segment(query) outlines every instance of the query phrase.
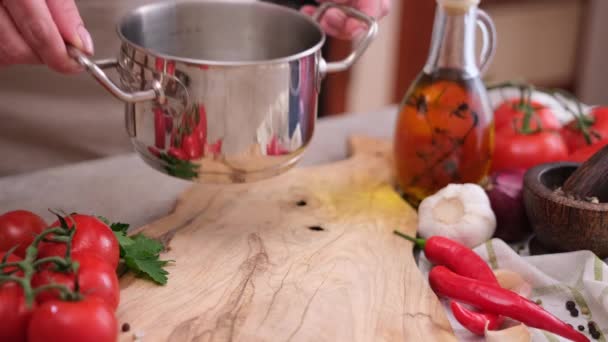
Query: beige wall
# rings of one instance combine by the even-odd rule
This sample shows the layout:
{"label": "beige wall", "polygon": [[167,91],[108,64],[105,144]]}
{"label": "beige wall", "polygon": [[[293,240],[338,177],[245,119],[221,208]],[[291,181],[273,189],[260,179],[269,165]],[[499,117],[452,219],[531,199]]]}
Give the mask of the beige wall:
{"label": "beige wall", "polygon": [[380,27],[378,35],[375,41],[371,44],[366,53],[357,63],[354,67],[351,76],[351,80],[349,86],[346,112],[361,112],[372,111],[385,106],[391,102],[393,94],[393,87],[395,82],[398,48],[399,28],[400,24],[399,22],[401,10],[400,5],[402,0],[393,0],[391,10],[388,16],[380,22]]}
{"label": "beige wall", "polygon": [[[497,52],[493,62],[485,77],[489,81],[524,79],[535,83],[563,85],[571,83],[575,78],[578,66],[583,62],[577,59],[583,25],[583,1],[569,0],[533,0],[524,2],[518,1],[513,4],[491,6],[486,9],[495,22],[498,36]],[[367,52],[354,67],[348,93],[347,112],[362,112],[374,110],[391,104],[395,79],[401,6],[402,1],[424,1],[422,0],[393,0],[393,6],[388,17],[381,22],[379,35]],[[607,31],[603,40],[608,43]],[[591,0],[602,2],[608,2],[608,0]]]}
{"label": "beige wall", "polygon": [[581,1],[566,0],[538,0],[532,1],[487,7],[487,12],[493,19],[495,23],[498,37],[497,52],[493,62],[485,78],[492,81],[497,80],[522,79],[541,84],[551,84],[564,85],[572,82],[576,73],[578,44],[581,31],[581,21],[583,10],[583,5]]}

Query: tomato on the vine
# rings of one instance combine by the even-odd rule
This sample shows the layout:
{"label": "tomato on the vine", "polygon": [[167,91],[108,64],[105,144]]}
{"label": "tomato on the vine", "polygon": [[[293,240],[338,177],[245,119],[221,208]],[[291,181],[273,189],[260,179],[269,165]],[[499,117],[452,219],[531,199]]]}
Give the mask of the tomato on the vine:
{"label": "tomato on the vine", "polygon": [[[14,254],[14,252],[10,254],[9,254],[6,260],[8,263],[17,262],[22,260],[22,258]],[[1,269],[0,270],[0,274],[7,274],[18,270],[18,267],[14,266],[10,266],[12,267],[8,267]],[[0,251],[0,263],[5,256],[6,256],[7,252],[8,251]]]}
{"label": "tomato on the vine", "polygon": [[526,112],[529,110],[532,114],[529,126],[531,130],[535,130],[539,129],[539,121],[543,130],[557,130],[561,128],[561,123],[550,108],[536,101],[532,101],[516,99],[511,99],[501,103],[494,111],[495,125],[496,130],[502,129],[506,126],[521,125]]}
{"label": "tomato on the vine", "polygon": [[45,229],[47,225],[41,217],[29,211],[23,210],[15,210],[0,215],[0,250],[8,250],[15,246],[18,246],[14,253],[20,257],[24,257],[27,248],[41,231]]}
{"label": "tomato on the vine", "polygon": [[53,300],[43,303],[33,311],[27,331],[28,342],[80,342],[84,341],[107,342],[115,342],[118,334],[118,325],[112,309],[101,299],[94,297],[86,297],[82,300],[74,302]]}
{"label": "tomato on the vine", "polygon": [[22,342],[26,342],[26,333],[31,314],[31,310],[27,309],[25,301],[24,292],[21,286],[13,282],[1,284],[0,287],[0,341]]}
{"label": "tomato on the vine", "polygon": [[[596,107],[588,114],[581,114],[581,116],[572,120],[563,127],[560,132],[566,143],[570,152],[573,153],[577,150],[596,143],[604,139],[608,138],[608,107]],[[584,135],[586,130],[587,137]]]}
{"label": "tomato on the vine", "polygon": [[584,162],[587,160],[601,149],[607,145],[608,145],[608,138],[597,142],[592,145],[582,147],[576,150],[567,157],[568,161],[579,162]]}
{"label": "tomato on the vine", "polygon": [[[75,255],[94,255],[108,263],[111,267],[116,268],[119,261],[119,245],[113,231],[104,223],[96,217],[87,215],[76,214],[65,217],[68,227],[73,230],[75,224],[76,231],[72,241],[72,254]],[[52,256],[64,256],[66,252],[66,243],[42,242],[39,246],[38,257],[41,258]],[[60,225],[59,220],[50,226],[55,227]]]}
{"label": "tomato on the vine", "polygon": [[[117,276],[115,270],[107,263],[92,255],[74,255],[73,259],[79,263],[79,267],[77,273],[78,277],[79,292],[91,296],[97,297],[103,300],[114,310],[118,307],[120,290]],[[33,276],[31,285],[35,288],[52,283],[66,285],[71,291],[75,290],[76,274],[57,271],[47,267],[42,269]],[[38,294],[36,300],[40,304],[50,300],[59,299],[59,290],[49,289]]]}
{"label": "tomato on the vine", "polygon": [[568,151],[566,145],[561,137],[557,132],[543,131],[530,134],[525,134],[517,133],[508,127],[501,130],[496,133],[495,146],[492,162],[492,171],[498,171],[511,168],[527,169],[542,163],[550,162],[563,161],[567,160],[568,156]]}

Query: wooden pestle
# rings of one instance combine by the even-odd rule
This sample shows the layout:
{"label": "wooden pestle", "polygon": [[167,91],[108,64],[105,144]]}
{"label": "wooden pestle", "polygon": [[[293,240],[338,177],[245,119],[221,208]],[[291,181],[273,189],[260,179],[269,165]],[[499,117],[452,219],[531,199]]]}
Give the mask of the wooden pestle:
{"label": "wooden pestle", "polygon": [[562,187],[563,192],[582,199],[592,197],[596,197],[602,203],[608,202],[608,144],[598,151],[573,172],[565,182]]}

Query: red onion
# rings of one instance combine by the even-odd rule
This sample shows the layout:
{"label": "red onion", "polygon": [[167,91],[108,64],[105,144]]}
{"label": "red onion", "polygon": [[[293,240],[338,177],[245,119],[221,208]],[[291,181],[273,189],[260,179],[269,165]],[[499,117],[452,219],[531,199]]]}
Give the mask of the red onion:
{"label": "red onion", "polygon": [[514,242],[522,240],[531,232],[531,228],[526,213],[523,201],[523,181],[526,170],[517,169],[513,170],[505,170],[496,172],[491,175],[489,183],[486,188],[489,199],[497,220],[497,225],[494,237],[499,238],[507,242]]}

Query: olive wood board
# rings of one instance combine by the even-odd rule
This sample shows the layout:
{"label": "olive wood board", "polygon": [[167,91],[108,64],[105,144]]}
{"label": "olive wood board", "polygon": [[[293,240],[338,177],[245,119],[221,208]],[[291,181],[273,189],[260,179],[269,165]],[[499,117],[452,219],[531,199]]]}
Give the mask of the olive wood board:
{"label": "olive wood board", "polygon": [[120,325],[128,322],[131,331],[120,333],[120,341],[132,341],[137,334],[145,341],[456,341],[443,307],[415,264],[411,243],[393,234],[395,229],[414,235],[416,231],[416,212],[394,191],[391,146],[387,141],[354,135],[348,142],[350,154],[348,159],[320,166],[293,169],[282,175],[260,182],[231,185],[193,185],[180,196],[172,213],[157,221],[134,230],[162,240],[168,250],[162,254],[163,259],[173,260],[167,285],[161,286],[128,275],[121,278],[121,301],[117,314]]}

